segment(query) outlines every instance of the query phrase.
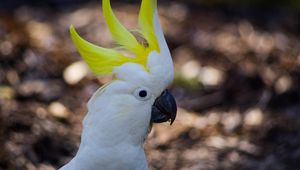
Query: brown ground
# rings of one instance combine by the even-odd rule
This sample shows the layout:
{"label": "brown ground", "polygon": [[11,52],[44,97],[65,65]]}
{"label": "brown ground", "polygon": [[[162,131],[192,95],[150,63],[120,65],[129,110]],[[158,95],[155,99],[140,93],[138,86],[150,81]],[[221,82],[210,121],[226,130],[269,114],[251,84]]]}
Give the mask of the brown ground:
{"label": "brown ground", "polygon": [[[179,106],[178,118],[172,126],[165,124],[155,125],[145,145],[151,169],[244,170],[298,170],[300,166],[300,36],[300,13],[290,8],[267,8],[199,6],[181,1],[181,3],[163,3],[158,6],[161,20],[174,60],[176,69],[176,79],[170,89],[175,96]],[[76,26],[81,35],[92,42],[108,47],[112,46],[112,42],[102,18],[100,1],[87,4],[51,6],[19,6],[13,11],[3,11],[0,16],[0,169],[56,169],[71,158],[76,153],[80,140],[81,122],[86,112],[86,103],[93,92],[110,78],[97,78],[89,72],[76,80],[78,75],[87,71],[75,49],[67,30],[70,24]],[[117,15],[128,28],[135,28],[139,4],[115,3],[114,7]],[[70,73],[68,69],[76,72]]]}

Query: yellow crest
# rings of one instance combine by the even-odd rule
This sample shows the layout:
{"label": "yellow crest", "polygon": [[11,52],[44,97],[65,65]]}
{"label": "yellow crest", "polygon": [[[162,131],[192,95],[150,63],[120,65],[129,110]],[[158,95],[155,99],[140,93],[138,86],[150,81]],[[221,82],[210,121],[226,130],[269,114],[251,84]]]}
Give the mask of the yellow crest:
{"label": "yellow crest", "polygon": [[142,0],[142,2],[139,14],[139,25],[140,27],[139,32],[147,42],[147,45],[144,45],[137,41],[136,37],[121,24],[114,14],[111,8],[110,0],[102,0],[103,13],[105,20],[113,38],[120,46],[120,47],[130,51],[134,54],[134,57],[130,57],[123,54],[119,52],[115,49],[103,48],[90,43],[79,36],[75,29],[71,24],[70,28],[70,32],[72,39],[76,46],[79,52],[88,65],[95,74],[109,74],[113,73],[113,68],[121,65],[125,63],[130,62],[137,63],[143,65],[147,70],[147,62],[148,56],[151,51],[157,51],[159,54],[160,50],[159,44],[155,34],[154,21],[154,16],[157,9],[157,4],[156,0]]}

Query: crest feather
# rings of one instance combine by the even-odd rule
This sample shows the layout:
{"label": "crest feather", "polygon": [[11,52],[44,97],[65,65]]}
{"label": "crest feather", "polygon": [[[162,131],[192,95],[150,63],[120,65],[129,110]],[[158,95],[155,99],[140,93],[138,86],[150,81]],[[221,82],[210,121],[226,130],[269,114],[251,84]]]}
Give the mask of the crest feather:
{"label": "crest feather", "polygon": [[110,0],[103,0],[102,2],[103,10],[103,14],[108,27],[114,40],[120,45],[126,49],[127,49],[133,52],[137,55],[142,55],[144,51],[144,48],[136,39],[119,21],[116,17],[113,12],[110,4]]}
{"label": "crest feather", "polygon": [[142,0],[142,2],[139,14],[139,24],[141,28],[141,33],[147,41],[150,49],[155,50],[158,52],[160,52],[159,46],[157,38],[155,34],[154,21],[154,16],[157,9],[157,0]]}
{"label": "crest feather", "polygon": [[120,52],[119,54],[116,50],[104,48],[97,46],[87,41],[80,37],[73,26],[71,24],[70,28],[70,32],[72,39],[76,46],[80,54],[86,62],[92,71],[96,74],[111,74],[113,70],[113,67],[122,65],[130,60],[130,58],[123,56]]}
{"label": "crest feather", "polygon": [[97,74],[112,74],[114,67],[122,65],[129,62],[136,63],[141,65],[148,71],[149,69],[147,65],[149,54],[153,51],[160,52],[160,48],[158,40],[155,31],[155,18],[157,11],[157,0],[142,0],[142,2],[139,14],[139,21],[140,29],[139,31],[143,37],[147,42],[145,46],[137,41],[136,37],[121,24],[114,14],[111,8],[110,0],[102,0],[102,5],[104,18],[107,24],[113,38],[120,46],[134,53],[136,55],[133,57],[128,57],[114,49],[103,48],[95,45],[85,40],[79,36],[75,29],[71,24],[70,28],[70,32],[72,39],[76,46],[80,54],[94,73]]}

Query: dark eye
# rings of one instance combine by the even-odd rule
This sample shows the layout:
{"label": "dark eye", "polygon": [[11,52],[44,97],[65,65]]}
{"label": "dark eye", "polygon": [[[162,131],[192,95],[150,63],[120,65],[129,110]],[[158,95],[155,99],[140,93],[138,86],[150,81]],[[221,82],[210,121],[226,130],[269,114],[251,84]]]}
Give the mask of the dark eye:
{"label": "dark eye", "polygon": [[139,96],[143,98],[147,96],[147,91],[146,90],[142,90],[140,91],[139,92]]}
{"label": "dark eye", "polygon": [[133,93],[135,97],[139,100],[140,100],[144,101],[149,99],[151,97],[150,92],[150,90],[149,89],[144,87],[139,87],[141,88],[137,88],[134,92],[135,93]]}

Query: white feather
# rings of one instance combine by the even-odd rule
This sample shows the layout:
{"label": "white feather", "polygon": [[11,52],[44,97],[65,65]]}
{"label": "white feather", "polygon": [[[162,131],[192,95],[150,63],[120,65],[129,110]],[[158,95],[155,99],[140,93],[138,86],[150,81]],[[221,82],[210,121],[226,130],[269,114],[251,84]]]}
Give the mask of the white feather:
{"label": "white feather", "polygon": [[[154,51],[149,54],[147,65],[150,70],[145,70],[144,66],[134,63],[127,63],[113,69],[116,74],[116,80],[98,90],[92,97],[88,103],[88,112],[83,122],[83,130],[79,150],[74,158],[68,164],[61,168],[63,170],[95,170],[99,169],[110,170],[143,170],[148,168],[146,158],[143,147],[144,140],[147,134],[150,121],[152,105],[154,101],[167,87],[172,81],[174,77],[174,70],[171,56],[158,19],[158,15],[156,10],[154,19],[155,33],[158,39],[160,48],[160,53]],[[138,100],[134,95],[134,91],[142,87],[148,88],[151,96],[148,100]]]}
{"label": "white feather", "polygon": [[82,140],[78,152],[71,162],[62,168],[63,170],[68,169],[72,170],[81,169],[87,169],[91,170],[96,169],[114,170],[131,169],[147,169],[147,163],[143,147],[143,143],[146,136],[151,114],[151,107],[154,101],[154,96],[145,101],[141,101],[134,97],[133,91],[140,86],[120,80],[115,80],[104,88],[96,92],[90,100],[88,104],[88,113],[84,119],[83,124]]}

